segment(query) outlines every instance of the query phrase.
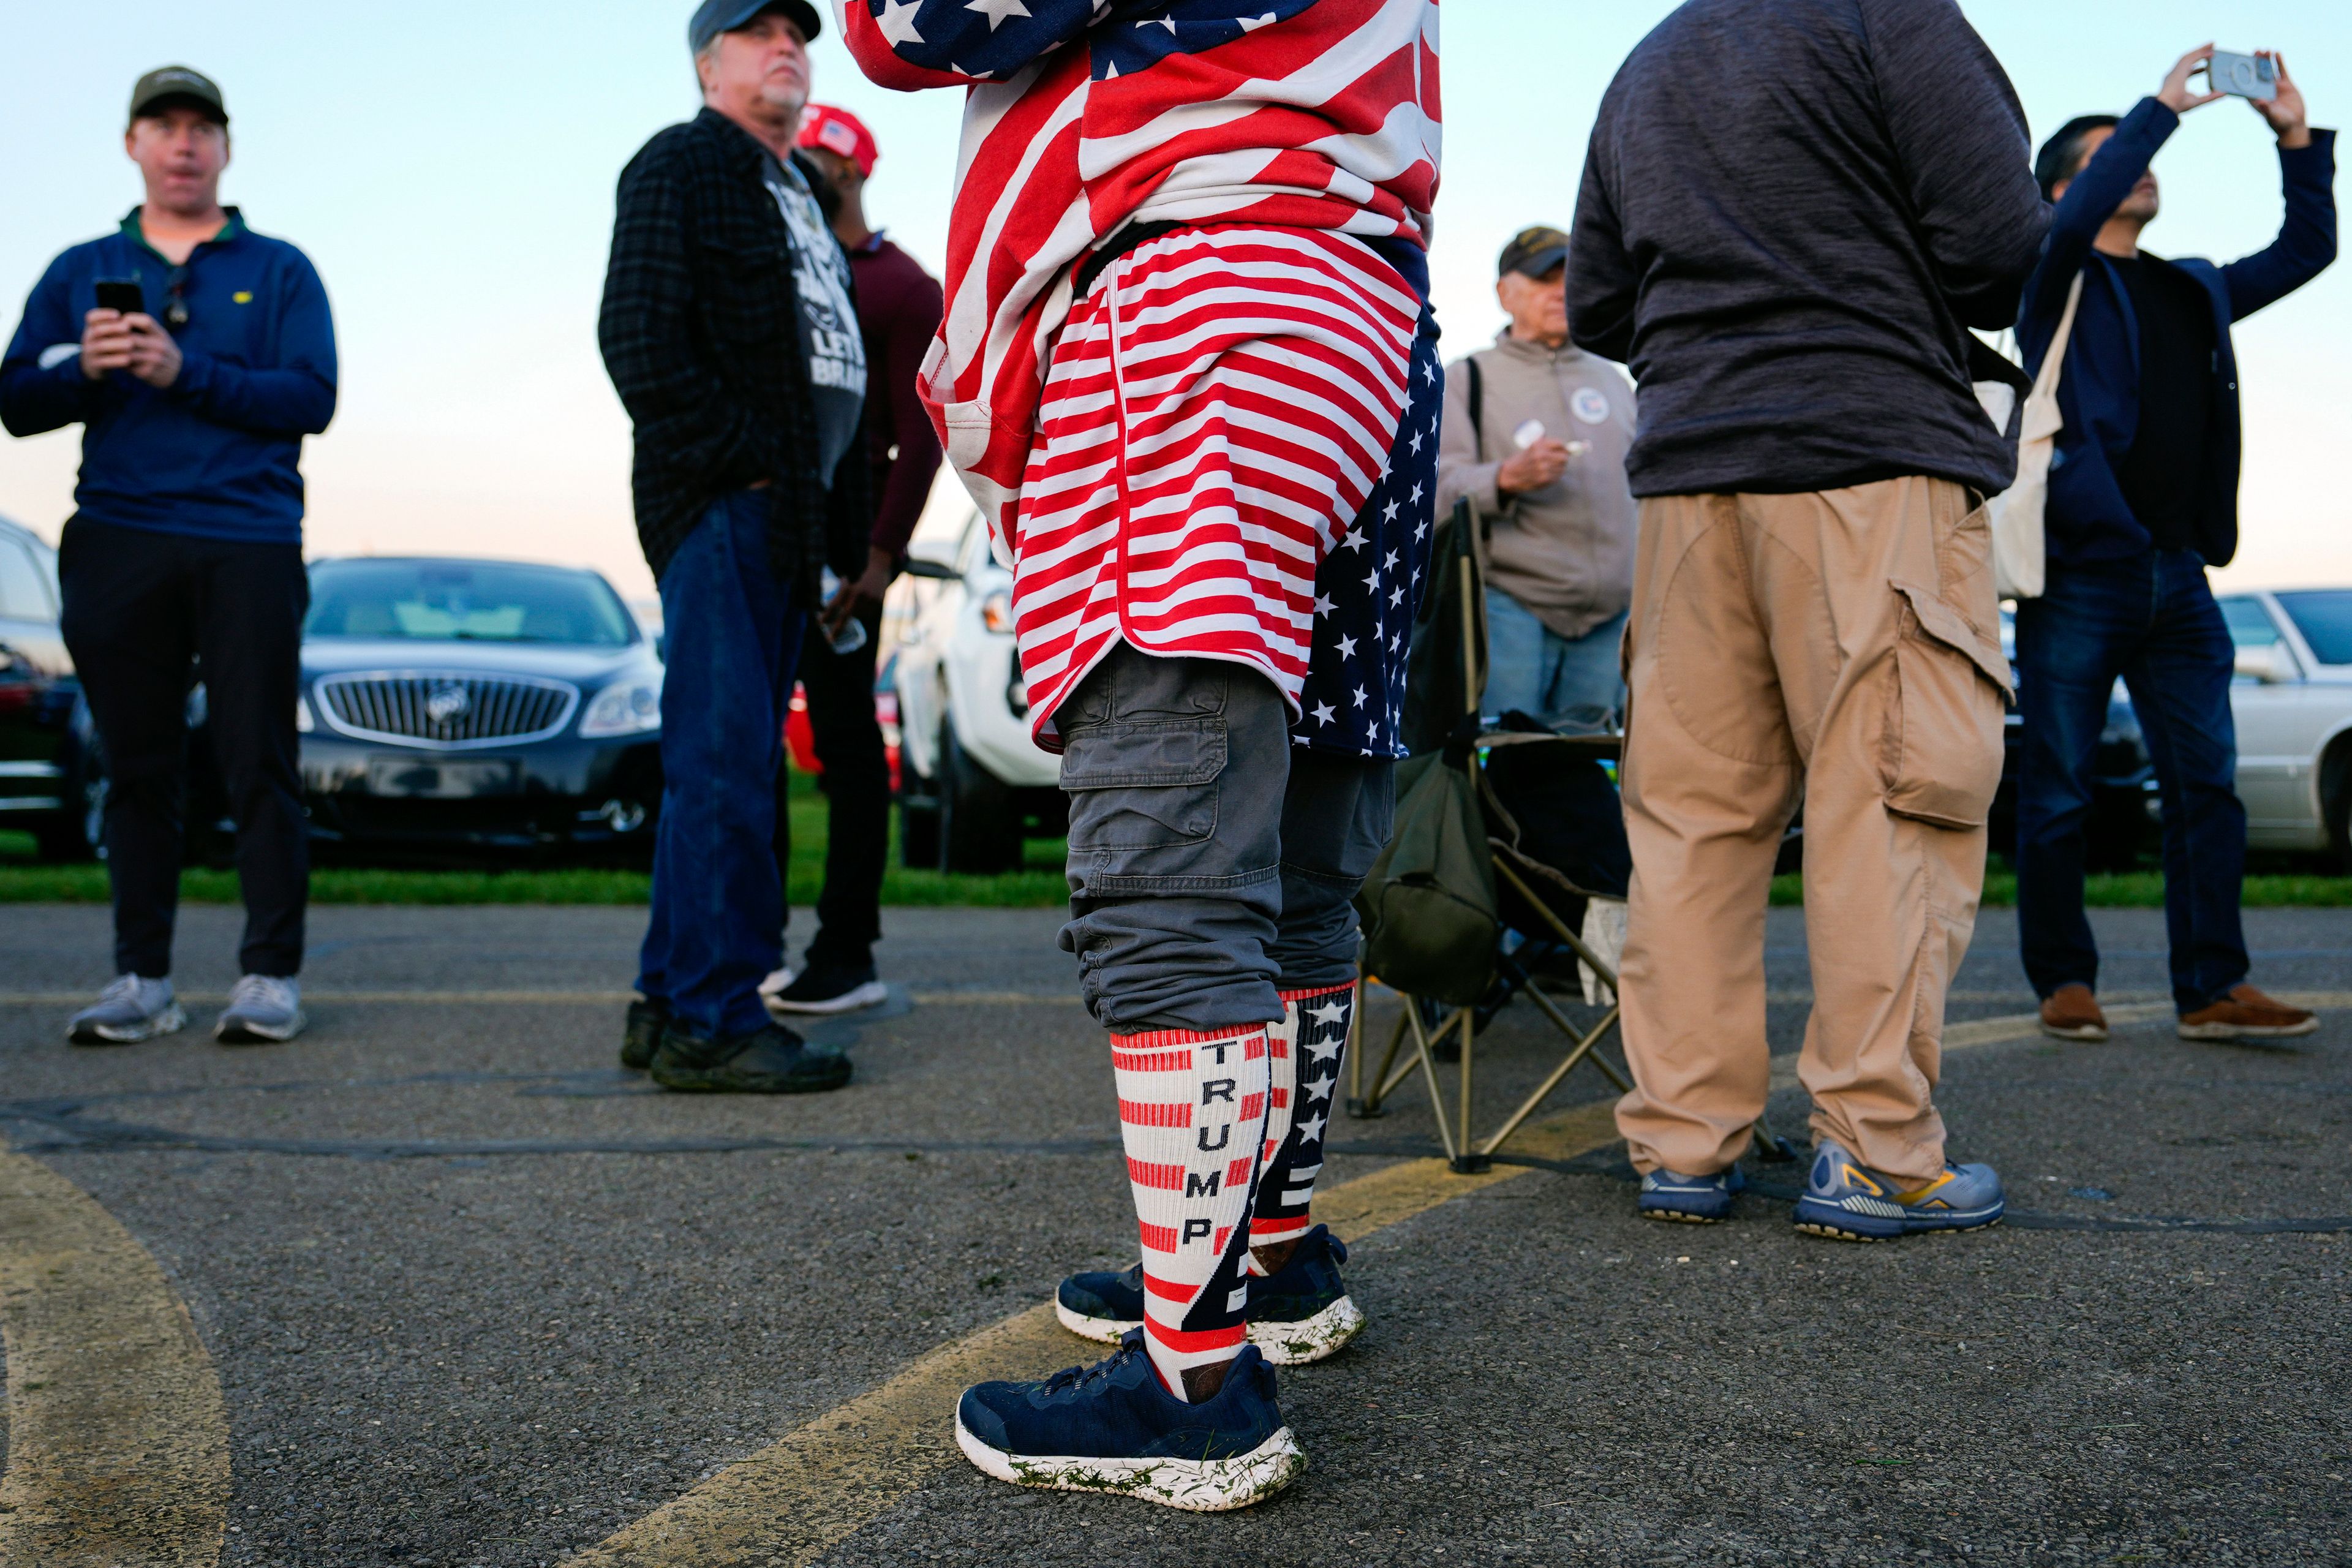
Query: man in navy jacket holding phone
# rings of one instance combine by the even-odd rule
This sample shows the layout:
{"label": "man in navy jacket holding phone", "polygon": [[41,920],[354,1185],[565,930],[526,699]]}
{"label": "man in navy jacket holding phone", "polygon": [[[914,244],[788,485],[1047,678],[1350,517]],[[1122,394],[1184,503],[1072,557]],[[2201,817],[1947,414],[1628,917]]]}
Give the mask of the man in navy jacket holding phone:
{"label": "man in navy jacket holding phone", "polygon": [[2336,256],[2332,131],[2311,130],[2301,94],[2275,56],[2276,98],[2252,103],[2277,133],[2285,208],[2284,229],[2271,247],[2231,264],[2166,260],[2139,250],[2138,237],[2159,209],[2150,162],[2187,113],[2219,97],[2189,87],[2215,52],[2210,44],[2180,58],[2159,90],[2124,117],[2085,116],[2061,129],[2040,152],[2035,173],[2056,208],[2043,258],[2028,285],[2017,331],[2030,369],[2049,353],[2077,278],[2083,289],[2059,386],[2062,416],[2046,511],[2048,569],[2044,597],[2019,604],[2016,641],[2023,732],[2018,805],[2019,917],[2024,966],[2042,1000],[2042,1028],[2060,1038],[2105,1039],[2107,1026],[2095,1000],[2097,953],[2083,906],[2084,843],[2093,763],[2116,677],[2126,681],[2159,779],[2172,984],[2183,1038],[2232,1039],[2309,1034],[2314,1016],[2271,1000],[2252,985],[2239,907],[2247,819],[2234,791],[2233,645],[2205,576],[2235,554],[2241,447],[2240,399],[2231,326],[2312,280]]}
{"label": "man in navy jacket holding phone", "polygon": [[202,679],[213,741],[237,828],[237,865],[247,917],[238,983],[215,1032],[226,1044],[286,1041],[303,1026],[298,992],[309,874],[297,738],[300,626],[309,598],[300,545],[305,489],[298,466],[302,437],[324,431],[336,406],[337,363],[328,299],[311,263],[291,245],[254,234],[217,194],[230,154],[226,114],[218,87],[186,67],[166,67],[140,79],[132,97],[125,149],[143,174],[146,199],[111,234],[65,251],[37,284],[0,368],[0,424],[21,437],[79,423],[85,429],[76,508],[59,543],[64,633],[100,734],[108,770],[105,840],[115,909],[117,979],[68,1027],[79,1045],[127,1044],[177,1030],[185,1021],[168,980],[182,850],[182,812],[191,682]]}

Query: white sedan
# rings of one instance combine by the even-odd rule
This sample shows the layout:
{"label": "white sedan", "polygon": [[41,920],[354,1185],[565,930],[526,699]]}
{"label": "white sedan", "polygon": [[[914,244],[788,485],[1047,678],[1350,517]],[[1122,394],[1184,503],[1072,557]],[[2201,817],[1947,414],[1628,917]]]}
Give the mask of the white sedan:
{"label": "white sedan", "polygon": [[2236,784],[2249,817],[2248,846],[2259,849],[2326,852],[2339,869],[2352,873],[2352,589],[2335,588],[2228,594],[2218,598],[2236,647],[2236,678],[2231,693],[2239,753]]}
{"label": "white sedan", "polygon": [[894,593],[888,628],[896,646],[890,658],[901,744],[901,855],[907,866],[990,874],[1020,868],[1026,837],[1058,837],[1066,833],[1066,801],[1058,786],[1058,761],[1030,740],[1026,690],[1016,660],[1010,600],[1013,574],[993,560],[982,517],[967,509],[961,530],[951,535],[919,533],[911,548],[907,578]]}

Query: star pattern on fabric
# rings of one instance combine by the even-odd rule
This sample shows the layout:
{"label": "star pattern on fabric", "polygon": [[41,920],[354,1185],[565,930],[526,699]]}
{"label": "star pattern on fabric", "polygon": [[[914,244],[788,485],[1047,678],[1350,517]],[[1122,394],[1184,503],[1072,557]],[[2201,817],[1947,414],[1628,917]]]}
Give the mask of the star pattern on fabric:
{"label": "star pattern on fabric", "polygon": [[1433,523],[1436,458],[1435,421],[1442,417],[1441,400],[1425,391],[1441,378],[1434,333],[1426,317],[1405,383],[1406,397],[1379,479],[1356,516],[1339,531],[1316,581],[1308,673],[1300,698],[1302,717],[1293,731],[1296,742],[1360,756],[1398,756],[1401,738],[1408,635],[1423,584]]}
{"label": "star pattern on fabric", "polygon": [[910,43],[921,44],[926,41],[916,26],[917,15],[921,8],[921,0],[883,0],[882,9],[876,14],[877,24],[886,40],[895,46]]}
{"label": "star pattern on fabric", "polygon": [[1023,0],[964,0],[963,9],[987,16],[992,35],[1009,17],[1027,18],[1032,15]]}

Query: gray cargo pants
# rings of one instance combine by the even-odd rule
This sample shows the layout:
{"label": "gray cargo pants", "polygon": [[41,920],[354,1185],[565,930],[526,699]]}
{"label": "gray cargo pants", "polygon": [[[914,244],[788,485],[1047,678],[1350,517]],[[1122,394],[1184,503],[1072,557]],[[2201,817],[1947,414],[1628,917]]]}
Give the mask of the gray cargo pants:
{"label": "gray cargo pants", "polygon": [[1345,985],[1355,973],[1359,927],[1351,900],[1389,835],[1393,813],[1392,762],[1293,747],[1286,706],[1275,686],[1256,669],[1227,661],[1147,656],[1120,642],[1063,702],[1055,718],[1065,745],[1060,784],[1070,798],[1068,870],[1072,913],[1059,943],[1079,958],[1083,998],[1095,1019],[1114,1035],[1161,1028],[1209,1030],[1281,1019],[1280,992]]}

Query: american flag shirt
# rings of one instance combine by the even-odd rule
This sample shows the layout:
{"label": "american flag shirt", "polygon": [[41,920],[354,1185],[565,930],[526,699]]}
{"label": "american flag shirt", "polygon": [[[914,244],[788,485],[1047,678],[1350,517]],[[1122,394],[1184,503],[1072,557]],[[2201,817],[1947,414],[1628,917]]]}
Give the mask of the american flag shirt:
{"label": "american flag shirt", "polygon": [[[1052,707],[1119,637],[1151,653],[1231,658],[1264,668],[1290,702],[1303,744],[1392,756],[1405,637],[1425,556],[1434,487],[1435,358],[1423,248],[1440,163],[1436,8],[1433,0],[835,0],[845,40],[867,74],[885,86],[970,88],[950,240],[946,318],[921,374],[922,390],[949,452],[1016,572],[1015,612],[1039,741],[1053,746]],[[1119,258],[1082,300],[1074,289],[1076,266],[1130,223],[1186,226]],[[1184,324],[1213,321],[1220,285],[1289,318],[1208,345]]]}

